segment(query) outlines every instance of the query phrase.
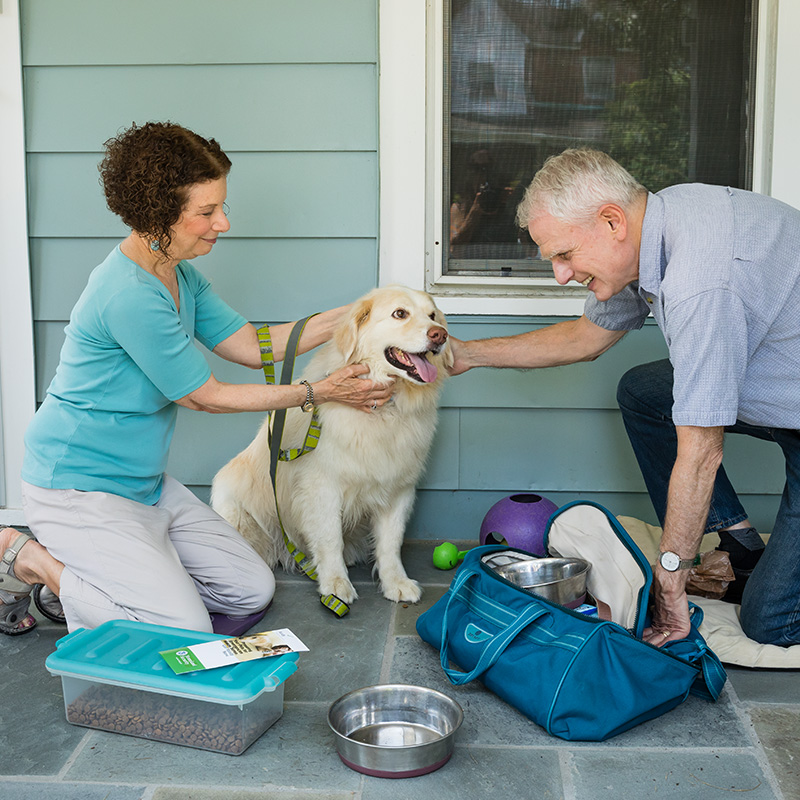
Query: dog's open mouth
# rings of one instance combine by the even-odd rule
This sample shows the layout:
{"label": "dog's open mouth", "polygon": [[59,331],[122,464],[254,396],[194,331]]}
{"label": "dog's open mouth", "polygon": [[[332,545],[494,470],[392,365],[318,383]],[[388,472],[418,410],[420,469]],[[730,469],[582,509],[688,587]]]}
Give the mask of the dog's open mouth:
{"label": "dog's open mouth", "polygon": [[435,381],[437,376],[437,368],[427,360],[427,353],[409,353],[397,347],[390,347],[385,350],[385,357],[390,364],[404,371],[415,380],[422,383],[431,383]]}

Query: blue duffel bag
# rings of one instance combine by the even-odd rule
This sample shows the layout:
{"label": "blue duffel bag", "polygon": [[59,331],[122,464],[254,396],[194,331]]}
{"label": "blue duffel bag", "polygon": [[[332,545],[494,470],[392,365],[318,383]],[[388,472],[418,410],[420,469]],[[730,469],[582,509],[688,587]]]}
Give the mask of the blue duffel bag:
{"label": "blue duffel bag", "polygon": [[725,670],[697,630],[702,620],[702,610],[692,605],[692,630],[687,638],[670,642],[659,648],[642,641],[653,569],[622,526],[606,509],[594,503],[580,502],[564,506],[552,515],[544,538],[548,555],[584,559],[591,564],[587,588],[606,618],[584,615],[520,587],[500,576],[493,565],[505,554],[515,559],[529,555],[504,545],[481,546],[468,552],[447,593],[417,620],[417,630],[421,638],[439,650],[442,667],[454,686],[480,679],[486,687],[555,736],[568,740],[601,741],[673,709],[692,694],[716,701],[726,680]]}

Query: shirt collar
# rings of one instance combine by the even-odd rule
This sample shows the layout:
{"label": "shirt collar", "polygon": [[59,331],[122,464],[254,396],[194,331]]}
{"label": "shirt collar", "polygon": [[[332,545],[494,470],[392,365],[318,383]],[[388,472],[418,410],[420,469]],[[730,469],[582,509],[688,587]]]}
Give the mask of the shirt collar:
{"label": "shirt collar", "polygon": [[664,247],[664,228],[665,212],[663,198],[649,192],[642,228],[639,257],[639,289],[658,296],[666,265],[666,257]]}

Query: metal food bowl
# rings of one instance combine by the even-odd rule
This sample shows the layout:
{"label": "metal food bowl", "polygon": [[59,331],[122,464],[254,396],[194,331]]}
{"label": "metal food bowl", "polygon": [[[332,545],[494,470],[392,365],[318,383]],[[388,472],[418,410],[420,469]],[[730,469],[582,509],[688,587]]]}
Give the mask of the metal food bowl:
{"label": "metal food bowl", "polygon": [[356,771],[373,776],[391,778],[413,777],[431,772],[443,766],[452,754],[455,734],[463,722],[463,712],[459,704],[440,692],[414,685],[386,684],[366,687],[347,693],[332,704],[328,713],[328,724],[336,736],[337,751],[342,761]]}
{"label": "metal food bowl", "polygon": [[492,567],[497,574],[520,587],[566,607],[574,608],[582,604],[586,597],[586,583],[591,564],[583,559],[571,558],[532,558]]}

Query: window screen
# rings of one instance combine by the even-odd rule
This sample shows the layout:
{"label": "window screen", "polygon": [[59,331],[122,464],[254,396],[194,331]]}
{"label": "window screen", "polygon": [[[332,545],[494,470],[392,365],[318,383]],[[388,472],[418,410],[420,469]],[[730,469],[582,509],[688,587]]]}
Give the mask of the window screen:
{"label": "window screen", "polygon": [[607,151],[652,192],[681,182],[701,182],[751,188],[751,64],[754,53],[754,0],[445,0],[443,211],[450,242],[444,256],[443,273],[453,275],[552,277],[550,263],[541,261],[528,233],[515,227],[515,212],[524,190],[546,157],[569,147],[590,146]]}

